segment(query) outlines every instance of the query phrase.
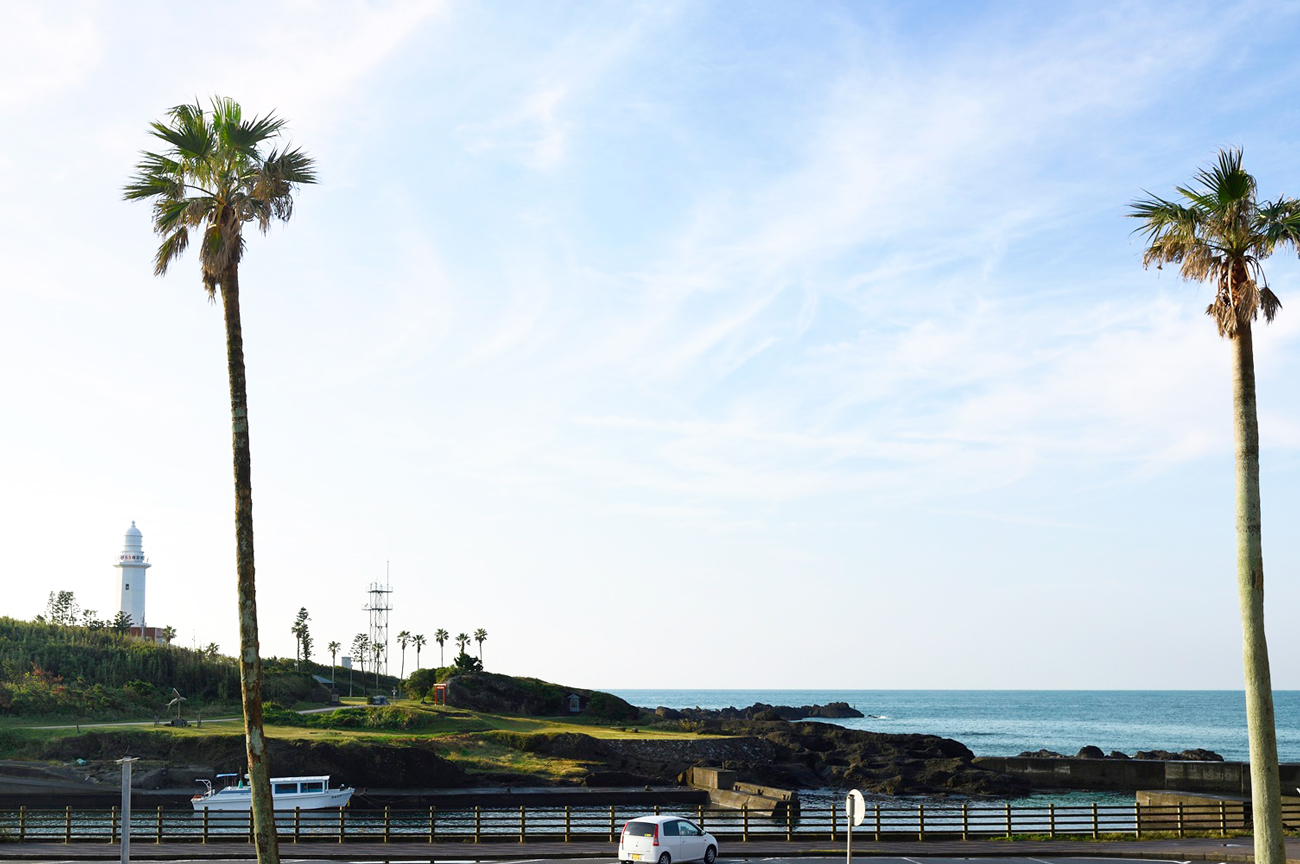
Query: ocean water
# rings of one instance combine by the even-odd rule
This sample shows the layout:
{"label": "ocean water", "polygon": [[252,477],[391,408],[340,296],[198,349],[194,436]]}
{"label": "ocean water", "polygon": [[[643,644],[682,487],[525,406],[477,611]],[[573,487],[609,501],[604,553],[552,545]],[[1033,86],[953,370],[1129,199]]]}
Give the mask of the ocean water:
{"label": "ocean water", "polygon": [[[1071,755],[1087,744],[1132,755],[1136,750],[1206,748],[1233,762],[1248,758],[1244,693],[1237,691],[1037,691],[881,690],[877,691],[795,690],[614,690],[610,691],[638,706],[684,708],[748,707],[756,702],[797,706],[842,701],[873,717],[829,721],[851,728],[891,733],[926,733],[959,740],[979,756],[1013,756],[1021,752],[1043,748]],[[1280,762],[1300,762],[1300,691],[1276,691],[1274,697]]]}

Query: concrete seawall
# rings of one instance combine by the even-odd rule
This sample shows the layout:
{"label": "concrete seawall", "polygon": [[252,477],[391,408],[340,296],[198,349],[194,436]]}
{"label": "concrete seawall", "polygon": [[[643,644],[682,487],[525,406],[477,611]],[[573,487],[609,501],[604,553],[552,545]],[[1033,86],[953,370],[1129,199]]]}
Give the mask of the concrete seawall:
{"label": "concrete seawall", "polygon": [[[977,766],[1023,778],[1037,788],[1132,791],[1140,789],[1189,791],[1238,795],[1249,795],[1249,764],[1241,762],[1199,762],[1181,761],[1021,757],[978,757],[973,761]],[[1288,763],[1279,766],[1283,791],[1300,786],[1300,764]]]}

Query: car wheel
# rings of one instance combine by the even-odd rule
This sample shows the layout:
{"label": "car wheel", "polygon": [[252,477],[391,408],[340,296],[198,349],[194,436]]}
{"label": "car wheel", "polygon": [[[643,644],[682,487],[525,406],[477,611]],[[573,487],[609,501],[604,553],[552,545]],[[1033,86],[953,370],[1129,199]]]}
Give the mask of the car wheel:
{"label": "car wheel", "polygon": [[703,861],[707,864],[714,864],[716,857],[717,848],[711,845],[707,847]]}
{"label": "car wheel", "polygon": [[671,857],[669,853],[665,852],[658,858],[658,864],[671,864]]}

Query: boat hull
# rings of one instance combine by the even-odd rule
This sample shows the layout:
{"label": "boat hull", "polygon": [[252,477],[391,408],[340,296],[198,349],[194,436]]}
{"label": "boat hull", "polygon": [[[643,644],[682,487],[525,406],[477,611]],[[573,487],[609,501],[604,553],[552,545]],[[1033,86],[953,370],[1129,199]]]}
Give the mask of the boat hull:
{"label": "boat hull", "polygon": [[[273,795],[273,810],[280,811],[334,809],[347,806],[354,791],[350,788],[328,790],[321,792],[299,793],[283,795]],[[197,796],[192,799],[192,804],[195,811],[238,812],[251,810],[251,794],[247,791],[233,791],[224,790],[203,796]]]}

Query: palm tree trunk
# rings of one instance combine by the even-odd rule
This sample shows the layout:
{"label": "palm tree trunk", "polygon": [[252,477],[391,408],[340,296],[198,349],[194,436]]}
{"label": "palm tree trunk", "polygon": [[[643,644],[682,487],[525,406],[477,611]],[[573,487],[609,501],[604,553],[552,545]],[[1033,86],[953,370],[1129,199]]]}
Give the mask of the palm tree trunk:
{"label": "palm tree trunk", "polygon": [[1240,323],[1236,337],[1230,340],[1233,356],[1233,418],[1235,449],[1237,561],[1239,598],[1243,636],[1243,653],[1250,762],[1255,860],[1259,864],[1286,864],[1280,807],[1280,786],[1273,700],[1265,631],[1259,471],[1259,448],[1252,336],[1249,321]]}
{"label": "palm tree trunk", "polygon": [[278,845],[274,822],[262,709],[262,666],[260,657],[256,601],[251,480],[251,458],[237,268],[232,267],[221,281],[221,292],[225,316],[231,398],[237,556],[237,585],[240,640],[239,665],[256,851],[259,864],[279,864]]}

